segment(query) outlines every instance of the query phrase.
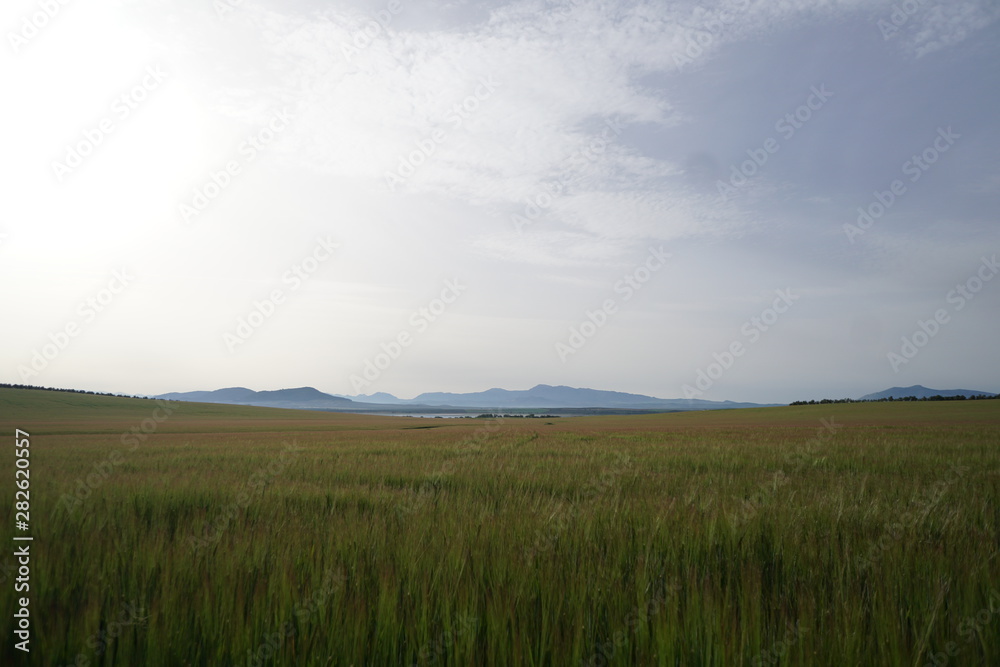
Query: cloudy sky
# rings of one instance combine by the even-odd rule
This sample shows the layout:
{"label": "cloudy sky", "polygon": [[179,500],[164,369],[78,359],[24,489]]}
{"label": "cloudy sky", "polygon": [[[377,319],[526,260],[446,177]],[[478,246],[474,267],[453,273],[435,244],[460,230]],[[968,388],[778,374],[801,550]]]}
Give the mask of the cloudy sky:
{"label": "cloudy sky", "polygon": [[65,2],[10,0],[0,14],[3,144],[0,219],[0,307],[4,315],[0,381],[144,394],[239,385],[261,390],[310,385],[332,393],[463,391],[562,384],[676,397],[768,402],[859,395],[899,384],[1000,391],[998,325],[1000,228],[1000,7],[988,0],[895,3],[870,0],[727,0],[701,3],[579,0],[542,2],[243,0]]}

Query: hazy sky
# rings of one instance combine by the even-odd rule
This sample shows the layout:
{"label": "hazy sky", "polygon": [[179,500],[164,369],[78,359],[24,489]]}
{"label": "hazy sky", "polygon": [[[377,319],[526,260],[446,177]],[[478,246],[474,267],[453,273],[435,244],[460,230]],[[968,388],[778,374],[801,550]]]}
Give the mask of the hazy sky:
{"label": "hazy sky", "polygon": [[240,385],[260,390],[310,385],[332,393],[463,391],[561,384],[675,397],[767,401],[849,396],[909,384],[999,391],[1000,268],[1000,7],[992,1],[738,0],[719,2],[354,2],[10,0],[0,9],[3,145],[0,208],[0,306],[4,319],[0,381],[146,394]]}

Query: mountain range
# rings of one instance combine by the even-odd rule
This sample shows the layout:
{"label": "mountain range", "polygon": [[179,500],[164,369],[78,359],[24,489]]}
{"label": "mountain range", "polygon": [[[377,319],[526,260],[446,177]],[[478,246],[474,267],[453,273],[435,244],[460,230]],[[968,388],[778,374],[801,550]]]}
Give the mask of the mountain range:
{"label": "mountain range", "polygon": [[510,390],[495,388],[480,392],[462,393],[431,392],[422,394],[412,399],[401,399],[383,392],[367,395],[346,396],[327,394],[311,387],[258,392],[244,387],[234,387],[211,391],[175,392],[156,396],[161,399],[303,409],[332,410],[349,412],[442,410],[447,409],[472,410],[545,409],[599,409],[649,411],[655,412],[762,407],[764,404],[693,399],[663,399],[637,394],[560,386],[538,385],[528,390]]}
{"label": "mountain range", "polygon": [[[510,390],[495,388],[480,392],[464,393],[433,392],[423,393],[412,399],[402,403],[446,407],[503,408],[617,408],[652,410],[682,410],[743,407],[755,406],[759,404],[683,399],[662,399],[644,395],[619,392],[539,384],[529,390]],[[402,400],[388,395],[382,396],[389,396],[389,402]],[[373,401],[374,396],[364,396],[364,400]],[[347,396],[353,400],[363,398]]]}
{"label": "mountain range", "polygon": [[874,400],[891,398],[896,399],[904,398],[912,396],[918,398],[928,398],[934,396],[952,397],[962,395],[966,397],[980,395],[993,396],[997,395],[990,392],[966,390],[962,389],[946,390],[931,389],[920,385],[915,385],[908,387],[893,387],[880,392],[872,393],[861,397],[861,400]]}
{"label": "mountain range", "polygon": [[[663,399],[639,394],[540,384],[528,390],[511,390],[494,388],[479,392],[465,393],[431,392],[421,394],[412,399],[401,399],[385,392],[349,396],[328,394],[311,387],[305,387],[267,391],[256,391],[243,387],[234,387],[208,391],[177,392],[162,394],[156,398],[174,400],[284,408],[352,412],[457,412],[537,409],[570,411],[577,415],[589,411],[660,412],[764,407],[771,404],[693,399]],[[910,397],[995,395],[989,392],[966,390],[941,390],[915,385],[910,387],[896,387],[863,396],[861,400]]]}
{"label": "mountain range", "polygon": [[155,398],[193,402],[217,403],[298,409],[343,409],[355,403],[349,399],[324,393],[312,387],[306,387],[268,391],[256,391],[242,387],[233,387],[210,391],[175,392],[160,395]]}

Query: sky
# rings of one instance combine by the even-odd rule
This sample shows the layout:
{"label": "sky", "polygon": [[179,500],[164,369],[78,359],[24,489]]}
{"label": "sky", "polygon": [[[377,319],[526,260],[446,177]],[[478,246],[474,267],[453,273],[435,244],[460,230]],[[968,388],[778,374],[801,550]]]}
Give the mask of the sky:
{"label": "sky", "polygon": [[1000,278],[1000,6],[991,1],[725,0],[720,2],[564,1],[239,1],[10,0],[0,11],[3,144],[0,207],[0,382],[142,394],[242,386],[260,390],[305,386],[343,395],[528,388],[541,383],[689,398],[762,402],[848,397],[912,384],[1000,392]]}

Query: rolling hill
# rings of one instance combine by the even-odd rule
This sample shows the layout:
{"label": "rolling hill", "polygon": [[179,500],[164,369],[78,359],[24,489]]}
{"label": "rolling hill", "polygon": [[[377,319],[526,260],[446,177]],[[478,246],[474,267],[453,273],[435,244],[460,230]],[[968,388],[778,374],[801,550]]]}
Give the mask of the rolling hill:
{"label": "rolling hill", "polygon": [[918,398],[925,398],[936,396],[950,397],[963,395],[967,397],[979,395],[993,396],[997,395],[990,392],[960,389],[948,390],[931,389],[920,385],[914,385],[907,387],[894,387],[878,392],[869,394],[862,396],[860,400],[875,400],[892,398],[897,399],[904,398],[912,396]]}
{"label": "rolling hill", "polygon": [[163,399],[196,402],[216,403],[296,409],[331,410],[343,409],[355,403],[349,399],[324,393],[310,387],[305,387],[267,391],[256,391],[241,387],[233,387],[209,391],[174,392],[156,396]]}

